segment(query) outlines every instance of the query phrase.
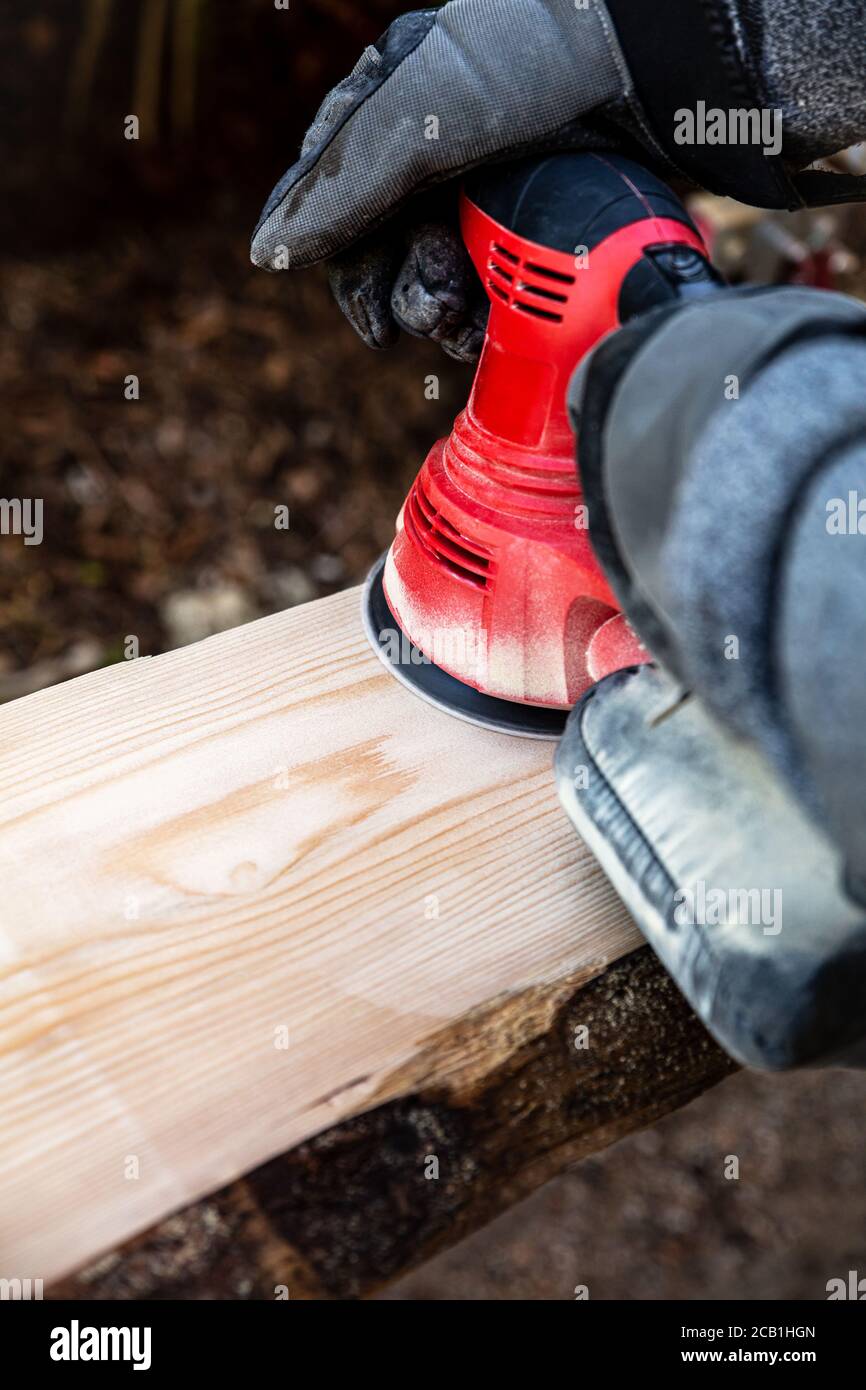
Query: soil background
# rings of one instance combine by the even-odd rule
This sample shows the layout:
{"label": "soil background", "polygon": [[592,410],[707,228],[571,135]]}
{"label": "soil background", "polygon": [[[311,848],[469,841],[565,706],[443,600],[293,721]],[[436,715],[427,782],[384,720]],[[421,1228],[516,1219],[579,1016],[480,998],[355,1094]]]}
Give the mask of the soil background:
{"label": "soil background", "polygon": [[[308,0],[278,11],[271,0],[107,0],[3,0],[0,4],[0,168],[0,495],[44,498],[44,541],[38,548],[0,537],[0,699],[121,658],[131,635],[144,656],[359,581],[389,542],[396,512],[421,460],[464,402],[471,374],[424,343],[406,340],[386,355],[366,350],[334,308],[321,269],[291,277],[253,272],[248,259],[249,234],[272,183],[290,162],[318,101],[400,9],[384,0]],[[824,1298],[827,1279],[866,1268],[866,1076],[835,1071],[790,1077],[735,1076],[679,1114],[593,1158],[382,1295],[391,1299],[569,1299],[579,1283],[601,1298]],[[141,139],[124,140],[124,117],[141,112]],[[290,507],[290,529],[274,529],[274,506]],[[739,1180],[723,1176],[729,1155],[740,1158]],[[439,399],[429,399],[429,375],[439,377]],[[134,375],[139,398],[125,398]]]}

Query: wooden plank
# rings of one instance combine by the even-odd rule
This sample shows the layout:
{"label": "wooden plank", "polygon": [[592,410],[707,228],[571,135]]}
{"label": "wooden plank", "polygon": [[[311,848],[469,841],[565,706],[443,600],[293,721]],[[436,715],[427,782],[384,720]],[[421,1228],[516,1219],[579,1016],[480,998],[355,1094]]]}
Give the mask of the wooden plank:
{"label": "wooden plank", "polygon": [[[51,1296],[78,1299],[181,1298],[272,1299],[285,1289],[293,1299],[358,1298],[373,1293],[493,1218],[576,1161],[675,1109],[737,1069],[703,1027],[649,948],[644,946],[583,984],[579,976],[512,995],[442,1031],[413,1062],[410,1094],[343,1122],[157,1225],[53,1288]],[[587,1047],[574,1047],[578,1029],[586,1029]]]}
{"label": "wooden plank", "polygon": [[500,999],[595,972],[639,943],[635,928],[558,806],[551,774],[551,746],[480,731],[425,706],[384,672],[361,634],[357,589],[247,626],[162,657],[123,663],[12,703],[0,715],[0,1275],[51,1279],[347,1116],[407,1094],[416,1062],[449,1026]]}

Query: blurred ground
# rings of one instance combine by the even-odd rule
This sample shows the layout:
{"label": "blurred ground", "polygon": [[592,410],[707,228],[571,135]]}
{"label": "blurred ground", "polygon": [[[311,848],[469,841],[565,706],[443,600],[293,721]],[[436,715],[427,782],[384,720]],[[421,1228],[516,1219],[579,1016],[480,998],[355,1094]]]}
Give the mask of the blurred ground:
{"label": "blurred ground", "polygon": [[[249,205],[186,224],[126,230],[85,250],[38,260],[0,261],[0,375],[7,426],[0,435],[0,470],[4,496],[43,497],[45,540],[39,548],[7,536],[0,550],[0,697],[20,693],[22,667],[43,684],[73,648],[91,665],[119,659],[126,635],[137,635],[142,656],[202,636],[207,625],[226,626],[358,582],[389,539],[403,494],[432,440],[447,429],[467,390],[467,371],[424,344],[407,341],[396,354],[366,352],[333,306],[321,273],[294,278],[254,272],[248,262],[248,231],[256,209]],[[432,372],[440,379],[440,400],[427,400],[424,379]],[[290,529],[275,529],[274,507],[290,507]],[[140,399],[125,399],[125,381],[136,375]]]}
{"label": "blurred ground", "polygon": [[[370,354],[343,323],[318,272],[291,279],[250,270],[247,238],[270,181],[289,160],[312,104],[401,5],[314,3],[292,11],[299,27],[274,40],[273,6],[261,0],[207,5],[199,86],[202,120],[180,146],[134,150],[119,144],[118,124],[135,88],[135,25],[156,5],[114,6],[123,42],[97,67],[85,137],[69,148],[56,137],[64,122],[52,106],[67,49],[76,54],[87,5],[35,0],[26,13],[0,0],[6,99],[12,108],[3,155],[13,195],[5,203],[0,271],[0,495],[44,498],[45,542],[33,548],[10,536],[0,546],[0,700],[120,657],[131,634],[144,655],[358,581],[391,537],[394,515],[425,452],[463,403],[470,376],[427,345],[405,340],[392,354]],[[827,1279],[866,1267],[866,1078],[836,1071],[799,1077],[736,1076],[679,1114],[587,1162],[384,1295],[389,1299],[571,1298],[575,1284],[588,1283],[592,1298],[823,1298]],[[721,1176],[729,1153],[740,1158],[739,1182]],[[274,529],[274,507],[290,507],[290,529]],[[427,400],[426,377],[439,376],[439,400]],[[137,376],[139,399],[125,400],[125,379]]]}

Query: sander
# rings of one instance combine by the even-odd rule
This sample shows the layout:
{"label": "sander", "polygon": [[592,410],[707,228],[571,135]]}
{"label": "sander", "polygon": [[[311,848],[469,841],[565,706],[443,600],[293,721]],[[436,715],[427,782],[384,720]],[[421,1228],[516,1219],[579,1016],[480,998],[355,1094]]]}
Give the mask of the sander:
{"label": "sander", "polygon": [[475,724],[526,737],[557,738],[575,701],[589,686],[612,671],[649,659],[620,610],[591,548],[573,433],[566,412],[566,389],[573,371],[601,337],[643,311],[670,300],[715,291],[720,283],[698,230],[674,192],[638,164],[617,155],[563,153],[484,168],[465,182],[460,201],[460,225],[465,245],[490,301],[489,324],[469,399],[448,437],[434,444],[399,512],[394,542],[369,576],[363,599],[364,627],[375,650],[397,677],[427,701]]}
{"label": "sander", "polygon": [[[449,437],[433,446],[403,506],[391,548],[370,576],[363,601],[366,630],[383,661],[416,693],[467,721],[529,737],[559,737],[554,766],[560,802],[651,945],[707,1028],[730,1055],[746,1065],[773,1068],[826,1064],[866,1067],[866,915],[823,817],[811,813],[758,744],[729,728],[679,682],[674,663],[655,665],[631,632],[590,546],[579,461],[590,498],[600,497],[602,445],[621,448],[644,486],[645,510],[592,517],[619,592],[642,601],[637,583],[610,563],[655,524],[649,480],[675,463],[651,419],[657,365],[669,373],[672,447],[703,427],[728,349],[724,333],[699,372],[688,371],[718,322],[709,303],[698,313],[674,316],[667,336],[639,315],[692,296],[719,295],[719,306],[747,296],[754,328],[753,359],[766,361],[770,344],[838,331],[862,332],[862,309],[795,296],[763,304],[758,290],[723,291],[698,231],[673,193],[637,164],[615,155],[559,154],[490,168],[466,181],[461,198],[462,237],[490,301],[489,324],[471,394]],[[608,386],[633,363],[632,344],[645,333],[654,368],[619,406],[619,436],[573,383],[571,394],[578,439],[566,415],[566,385],[600,338],[625,324],[607,356]]]}

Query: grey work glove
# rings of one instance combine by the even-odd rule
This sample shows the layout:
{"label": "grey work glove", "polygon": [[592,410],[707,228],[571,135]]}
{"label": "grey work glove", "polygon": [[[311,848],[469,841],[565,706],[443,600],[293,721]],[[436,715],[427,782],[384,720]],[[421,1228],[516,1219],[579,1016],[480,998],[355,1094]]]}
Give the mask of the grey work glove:
{"label": "grey work glove", "polygon": [[613,589],[657,664],[618,670],[589,689],[572,711],[555,758],[560,799],[580,834],[592,847],[651,945],[712,1034],[736,1059],[751,1066],[866,1065],[866,395],[866,307],[844,296],[806,288],[734,289],[642,314],[601,342],[572,378],[569,395],[594,546]]}
{"label": "grey work glove", "polygon": [[[822,0],[805,7],[797,0],[665,0],[648,23],[645,0],[452,0],[441,7],[412,12],[396,20],[324,102],[304,141],[300,157],[275,187],[253,236],[252,259],[263,268],[289,269],[328,259],[337,301],[368,344],[383,348],[395,340],[399,327],[438,340],[454,355],[471,361],[481,345],[486,308],[456,229],[456,180],[464,171],[492,160],[545,149],[619,148],[653,166],[656,171],[764,206],[790,206],[862,196],[855,181],[807,173],[807,186],[794,186],[788,171],[866,134],[866,9],[859,0]],[[701,103],[781,111],[783,152],[766,157],[756,145],[679,145],[675,138],[676,111]],[[439,184],[438,196],[417,198]]]}
{"label": "grey work glove", "polygon": [[601,342],[571,380],[569,408],[580,438],[580,462],[594,548],[630,621],[655,658],[728,729],[760,747],[843,851],[851,890],[866,904],[866,397],[866,309],[858,300],[824,291],[789,287],[728,290],[688,305],[651,310]]}

